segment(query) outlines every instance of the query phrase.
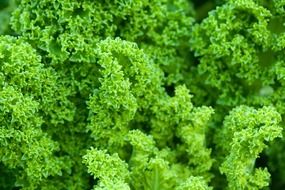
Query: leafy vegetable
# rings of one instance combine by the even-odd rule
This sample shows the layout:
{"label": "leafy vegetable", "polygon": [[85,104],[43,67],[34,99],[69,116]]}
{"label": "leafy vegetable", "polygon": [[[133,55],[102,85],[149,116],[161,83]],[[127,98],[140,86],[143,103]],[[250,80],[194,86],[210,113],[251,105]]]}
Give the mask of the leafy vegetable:
{"label": "leafy vegetable", "polygon": [[282,136],[285,112],[285,69],[284,65],[285,29],[285,0],[266,1],[262,0],[132,0],[101,1],[45,0],[5,0],[0,3],[0,189],[49,190],[73,189],[136,190],[200,190],[227,189],[231,190],[284,189],[285,185],[285,143]]}

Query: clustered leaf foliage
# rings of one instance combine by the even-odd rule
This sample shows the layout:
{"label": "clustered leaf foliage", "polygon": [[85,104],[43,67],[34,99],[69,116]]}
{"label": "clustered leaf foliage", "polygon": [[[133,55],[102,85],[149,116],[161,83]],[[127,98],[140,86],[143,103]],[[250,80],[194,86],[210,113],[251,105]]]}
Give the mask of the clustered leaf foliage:
{"label": "clustered leaf foliage", "polygon": [[285,143],[283,137],[285,110],[285,26],[285,0],[279,0],[131,0],[108,0],[102,1],[80,0],[0,0],[0,189],[45,190],[85,190],[89,189],[104,190],[213,190],[217,189],[240,190],[285,189]]}

